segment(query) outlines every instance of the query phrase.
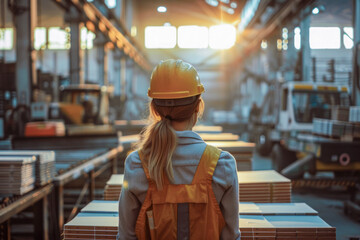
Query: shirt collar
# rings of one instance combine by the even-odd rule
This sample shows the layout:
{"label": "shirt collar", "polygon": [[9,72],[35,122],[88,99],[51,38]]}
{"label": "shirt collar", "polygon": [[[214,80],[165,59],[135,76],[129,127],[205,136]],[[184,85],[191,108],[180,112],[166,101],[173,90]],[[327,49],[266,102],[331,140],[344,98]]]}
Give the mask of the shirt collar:
{"label": "shirt collar", "polygon": [[202,143],[204,142],[202,138],[195,132],[193,131],[187,130],[185,131],[175,131],[178,138],[178,144],[183,145],[197,143]]}

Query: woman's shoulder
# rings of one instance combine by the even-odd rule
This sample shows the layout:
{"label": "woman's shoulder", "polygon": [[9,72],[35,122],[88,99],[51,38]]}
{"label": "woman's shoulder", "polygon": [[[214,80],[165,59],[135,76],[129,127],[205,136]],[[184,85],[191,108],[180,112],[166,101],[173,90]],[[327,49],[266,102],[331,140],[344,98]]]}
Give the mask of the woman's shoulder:
{"label": "woman's shoulder", "polygon": [[125,160],[125,167],[130,169],[137,168],[142,168],[142,166],[139,154],[137,150],[136,150],[128,154],[128,155]]}

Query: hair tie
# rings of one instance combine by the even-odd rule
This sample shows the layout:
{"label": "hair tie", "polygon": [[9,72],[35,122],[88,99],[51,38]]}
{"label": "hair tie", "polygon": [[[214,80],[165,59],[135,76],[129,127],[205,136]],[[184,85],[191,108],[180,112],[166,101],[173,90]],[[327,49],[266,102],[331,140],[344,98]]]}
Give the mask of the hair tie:
{"label": "hair tie", "polygon": [[170,115],[166,115],[165,118],[166,119],[170,120],[171,122],[172,119]]}

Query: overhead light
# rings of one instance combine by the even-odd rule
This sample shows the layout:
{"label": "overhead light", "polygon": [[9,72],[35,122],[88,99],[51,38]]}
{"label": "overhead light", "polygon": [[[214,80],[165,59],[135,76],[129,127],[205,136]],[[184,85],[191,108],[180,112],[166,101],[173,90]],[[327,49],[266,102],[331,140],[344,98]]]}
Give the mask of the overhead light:
{"label": "overhead light", "polygon": [[219,0],[222,2],[228,4],[230,1],[231,0]]}
{"label": "overhead light", "polygon": [[237,3],[235,2],[231,2],[230,7],[235,9],[236,7],[237,9]]}
{"label": "overhead light", "polygon": [[219,2],[216,0],[205,0],[205,2],[211,6],[216,7],[218,6]]}
{"label": "overhead light", "polygon": [[312,14],[317,15],[320,11],[318,7],[315,7],[314,9],[313,7]]}
{"label": "overhead light", "polygon": [[227,12],[227,13],[232,15],[233,14],[235,13],[234,9],[230,8],[226,6],[222,5],[221,8],[222,11]]}
{"label": "overhead light", "polygon": [[162,13],[167,11],[167,8],[164,6],[159,6],[157,9],[157,11]]}

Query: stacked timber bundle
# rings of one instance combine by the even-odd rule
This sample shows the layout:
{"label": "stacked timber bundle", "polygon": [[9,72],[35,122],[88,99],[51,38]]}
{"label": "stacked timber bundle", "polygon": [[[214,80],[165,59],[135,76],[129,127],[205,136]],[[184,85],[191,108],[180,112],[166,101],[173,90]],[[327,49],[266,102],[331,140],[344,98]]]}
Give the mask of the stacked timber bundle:
{"label": "stacked timber bundle", "polygon": [[208,141],[207,144],[215,146],[225,151],[229,152],[233,155],[236,160],[237,164],[237,170],[240,171],[248,171],[252,170],[252,160],[253,152],[255,145],[254,143],[245,142],[241,141]]}
{"label": "stacked timber bundle", "polygon": [[220,126],[211,126],[201,125],[197,125],[193,127],[193,131],[199,133],[221,133],[223,130],[224,129]]}
{"label": "stacked timber bundle", "polygon": [[118,200],[119,198],[123,183],[124,175],[122,174],[113,174],[109,180],[107,181],[104,192],[104,200]]}
{"label": "stacked timber bundle", "polygon": [[118,212],[118,201],[99,200],[94,200],[89,203],[83,208],[81,210],[82,213],[112,213],[117,214]]}
{"label": "stacked timber bundle", "polygon": [[239,193],[239,201],[242,202],[269,203],[287,203],[291,202],[291,181],[287,178],[281,175],[273,170],[268,170],[264,171],[238,171]]}
{"label": "stacked timber bundle", "polygon": [[287,216],[279,215],[239,215],[239,226],[242,240],[265,239],[301,239],[316,240],[321,239],[332,240],[336,240],[336,228],[334,228],[329,225],[318,216],[314,215],[285,215]]}
{"label": "stacked timber bundle", "polygon": [[239,214],[242,215],[318,215],[318,212],[313,209],[305,203],[254,203],[248,202],[246,203],[239,203]]}
{"label": "stacked timber bundle", "polygon": [[349,117],[349,107],[343,106],[339,106],[335,105],[331,107],[331,118],[332,120],[343,121],[348,121]]}
{"label": "stacked timber bundle", "polygon": [[351,108],[350,106],[349,121],[352,122],[360,123],[360,107],[358,106],[352,106]]}
{"label": "stacked timber bundle", "polygon": [[90,212],[80,212],[76,217],[69,222],[65,224],[62,236],[62,240],[79,239],[115,239],[118,232],[118,213]]}
{"label": "stacked timber bundle", "polygon": [[205,141],[237,141],[239,140],[239,136],[235,134],[229,133],[217,133],[219,134],[213,133],[199,133],[200,137]]}
{"label": "stacked timber bundle", "polygon": [[30,157],[34,157],[36,160],[35,165],[35,169],[36,185],[38,186],[42,186],[52,181],[55,176],[56,172],[55,163],[55,152],[53,151],[41,151],[21,150],[3,150],[5,151],[0,151],[0,156],[7,156]]}
{"label": "stacked timber bundle", "polygon": [[35,164],[36,158],[32,157],[0,156],[0,195],[22,195],[34,189],[35,177]]}
{"label": "stacked timber bundle", "polygon": [[354,136],[355,134],[356,129],[354,124],[350,122],[339,121],[335,120],[323,119],[319,119],[315,118],[313,121],[313,128],[312,132],[315,134],[322,135],[330,137],[339,138],[341,138],[345,136]]}

